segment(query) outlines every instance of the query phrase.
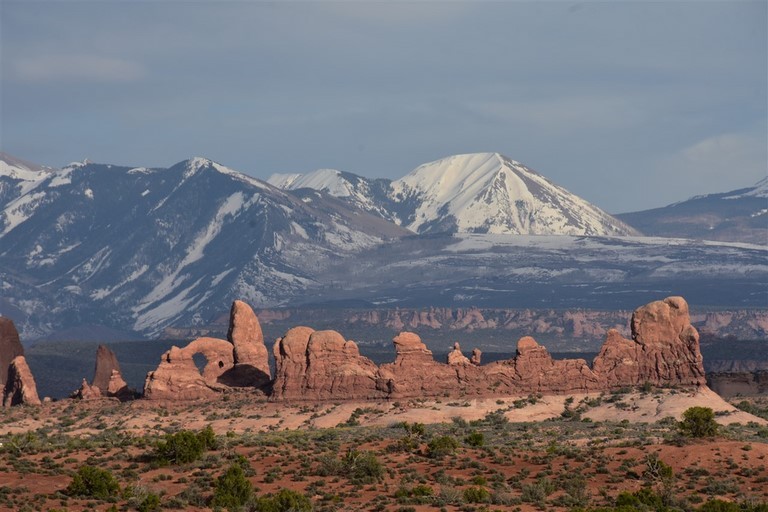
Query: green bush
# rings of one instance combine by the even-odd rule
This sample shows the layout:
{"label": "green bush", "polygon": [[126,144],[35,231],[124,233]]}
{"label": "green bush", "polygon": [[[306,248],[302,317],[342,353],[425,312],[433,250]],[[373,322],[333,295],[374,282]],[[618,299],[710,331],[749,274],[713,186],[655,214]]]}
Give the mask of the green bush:
{"label": "green bush", "polygon": [[252,504],[252,510],[259,512],[309,512],[313,509],[311,500],[307,497],[297,492],[287,489],[280,489],[277,493],[264,496],[257,498]]}
{"label": "green bush", "polygon": [[490,502],[491,496],[490,492],[486,489],[482,487],[470,487],[464,490],[463,495],[464,501],[468,503],[486,503]]}
{"label": "green bush", "polygon": [[137,508],[138,512],[157,512],[161,510],[161,504],[160,497],[156,494],[150,492],[144,499]]}
{"label": "green bush", "polygon": [[161,465],[174,464],[185,464],[193,462],[201,458],[204,452],[208,449],[215,447],[215,435],[210,426],[196,434],[191,431],[185,430],[172,434],[167,434],[164,440],[160,441],[157,446],[155,452],[155,461]]}
{"label": "green bush", "polygon": [[464,440],[467,445],[474,447],[480,447],[484,445],[484,434],[481,432],[477,432],[475,431],[466,436]]}
{"label": "green bush", "polygon": [[357,484],[369,484],[377,482],[383,479],[385,468],[378,460],[373,452],[367,451],[349,450],[343,460],[344,472],[351,482]]}
{"label": "green bush", "polygon": [[105,500],[115,496],[119,493],[119,486],[117,481],[110,471],[90,466],[84,466],[79,468],[70,484],[67,488],[67,493],[72,496],[92,497]]}
{"label": "green bush", "polygon": [[680,432],[686,436],[695,438],[710,437],[716,435],[718,428],[713,410],[707,407],[701,407],[697,406],[687,409],[683,414],[683,419],[678,425]]}
{"label": "green bush", "polygon": [[242,466],[236,462],[230,466],[225,473],[218,478],[216,482],[214,495],[211,504],[215,507],[223,507],[232,510],[236,510],[246,504],[252,496],[252,485],[245,475]]}
{"label": "green bush", "polygon": [[451,455],[455,452],[459,445],[458,441],[454,438],[450,436],[440,436],[434,438],[428,443],[427,450],[427,455],[432,458],[441,458],[447,455]]}

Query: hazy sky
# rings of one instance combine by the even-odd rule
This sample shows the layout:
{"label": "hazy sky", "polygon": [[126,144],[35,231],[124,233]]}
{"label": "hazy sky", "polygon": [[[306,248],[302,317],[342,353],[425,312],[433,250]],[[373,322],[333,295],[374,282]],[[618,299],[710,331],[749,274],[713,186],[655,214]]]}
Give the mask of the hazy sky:
{"label": "hazy sky", "polygon": [[612,213],[656,207],[699,194],[750,186],[766,175],[768,164],[768,7],[767,1],[603,2],[446,2],[64,1],[0,1],[1,145],[4,151],[33,162],[55,166],[86,158],[96,162],[165,167],[198,154],[263,179],[275,172],[306,172],[319,168],[335,168],[373,177],[400,177],[422,163],[457,153],[496,151],[520,161]]}

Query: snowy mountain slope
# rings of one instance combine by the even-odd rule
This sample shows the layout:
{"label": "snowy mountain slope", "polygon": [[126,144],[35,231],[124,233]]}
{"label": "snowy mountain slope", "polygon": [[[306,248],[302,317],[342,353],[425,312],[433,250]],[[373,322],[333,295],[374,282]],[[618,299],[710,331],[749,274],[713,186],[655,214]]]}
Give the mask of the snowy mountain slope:
{"label": "snowy mountain slope", "polygon": [[604,309],[629,308],[670,295],[683,295],[692,304],[714,308],[731,307],[765,308],[768,303],[768,247],[757,245],[647,237],[590,237],[563,235],[540,235],[454,234],[402,238],[395,243],[366,250],[327,270],[325,279],[345,285],[310,296],[314,307],[354,300],[376,307],[401,307],[572,308]]}
{"label": "snowy mountain slope", "polygon": [[497,153],[479,153],[453,156],[422,165],[406,176],[392,183],[393,196],[398,202],[416,198],[418,206],[402,223],[411,230],[422,233],[445,231],[464,233],[588,235],[624,235],[637,234],[633,229],[519,163]]}
{"label": "snowy mountain slope", "polygon": [[452,156],[420,166],[404,177],[392,182],[385,180],[368,180],[352,174],[323,170],[306,175],[275,175],[268,180],[276,186],[289,190],[305,187],[323,190],[356,206],[400,224],[417,233],[459,232],[464,233],[601,235],[630,235],[639,234],[632,228],[517,162],[497,153],[480,153]]}
{"label": "snowy mountain slope", "polygon": [[390,180],[382,179],[370,179],[351,173],[330,169],[321,169],[307,174],[274,174],[267,179],[268,183],[284,190],[299,190],[305,188],[323,191],[355,207],[379,216],[389,221],[400,224],[397,206],[390,197]]}
{"label": "snowy mountain slope", "polygon": [[646,234],[656,236],[685,237],[696,239],[753,243],[764,245],[768,245],[768,176],[753,186],[727,192],[698,196],[665,207],[636,212],[620,214],[616,216],[638,228]]}
{"label": "snowy mountain slope", "polygon": [[16,158],[4,152],[0,152],[0,208],[2,208],[8,203],[16,199],[31,189],[49,174],[55,171],[54,169],[41,166]]}
{"label": "snowy mountain slope", "polygon": [[0,215],[0,287],[5,291],[0,313],[24,313],[19,326],[31,333],[80,324],[100,324],[151,335],[175,322],[195,323],[237,297],[257,305],[280,304],[306,289],[328,264],[351,253],[408,232],[375,216],[355,211],[319,191],[304,200],[205,159],[195,158],[166,169],[135,168],[95,164],[74,164],[46,175],[31,191],[6,204]]}

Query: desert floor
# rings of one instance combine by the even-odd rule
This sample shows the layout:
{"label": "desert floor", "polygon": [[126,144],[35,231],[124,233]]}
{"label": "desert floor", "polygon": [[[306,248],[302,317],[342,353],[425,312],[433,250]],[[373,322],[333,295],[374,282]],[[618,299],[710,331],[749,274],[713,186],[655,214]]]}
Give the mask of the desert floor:
{"label": "desert floor", "polygon": [[[174,403],[61,400],[38,407],[17,407],[5,410],[0,420],[0,510],[209,510],[219,477],[233,464],[241,466],[258,497],[289,488],[309,498],[315,510],[560,510],[613,505],[618,494],[647,488],[687,511],[714,497],[742,503],[768,503],[768,421],[737,409],[707,389],[693,391],[672,389],[566,396],[499,397],[491,399],[427,400],[375,403],[273,403],[248,392],[226,394],[214,402]],[[193,462],[161,464],[156,446],[170,434],[184,430],[198,432],[209,426],[216,432],[216,443]],[[110,471],[120,484],[121,492],[109,499],[74,497],[66,493],[76,471],[86,464]],[[715,437],[694,440],[680,436],[676,420],[691,406],[712,407],[722,428]],[[364,454],[373,467],[356,467],[358,455]],[[435,442],[446,437],[452,440],[440,451]],[[253,501],[245,510],[258,510]]]}

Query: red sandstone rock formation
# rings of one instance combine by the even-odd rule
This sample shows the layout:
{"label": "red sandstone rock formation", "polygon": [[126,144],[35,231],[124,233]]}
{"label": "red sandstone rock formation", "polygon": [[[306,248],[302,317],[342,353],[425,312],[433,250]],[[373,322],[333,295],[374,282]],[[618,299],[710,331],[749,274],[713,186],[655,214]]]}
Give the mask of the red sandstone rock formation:
{"label": "red sandstone rock formation", "polygon": [[479,348],[474,348],[471,355],[470,362],[475,365],[479,366],[481,364],[481,360],[482,352]]}
{"label": "red sandstone rock formation", "polygon": [[[233,349],[232,344],[227,341],[213,338],[198,338],[183,348],[173,347],[162,356],[160,365],[156,370],[148,373],[144,388],[144,398],[159,400],[193,400],[210,397],[227,387],[218,381],[224,374],[234,366]],[[198,369],[193,358],[197,354],[202,354],[206,360],[206,364],[201,373]]]}
{"label": "red sandstone rock formation", "polygon": [[32,405],[42,405],[38,396],[35,382],[25,358],[22,354],[14,358],[8,368],[7,379],[3,395],[3,406],[6,407],[23,404]]}
{"label": "red sandstone rock formation", "polygon": [[276,377],[273,387],[273,399],[306,399],[311,400],[356,398],[361,399],[383,398],[383,394],[376,389],[377,367],[372,361],[360,355],[357,345],[351,340],[347,341],[336,331],[315,331],[306,327],[297,327],[288,331],[284,337],[277,340],[274,346],[274,353],[276,361]]}
{"label": "red sandstone rock formation", "polygon": [[17,356],[24,355],[24,351],[20,341],[18,333],[12,320],[4,317],[0,317],[0,384],[5,385],[8,375],[8,368],[11,363]]}
{"label": "red sandstone rock formation", "polygon": [[[316,331],[307,327],[294,327],[272,347],[277,366],[271,397],[278,400],[321,400],[518,395],[533,393],[555,394],[596,391],[646,383],[657,385],[704,385],[704,374],[696,329],[691,326],[687,305],[681,297],[671,297],[636,309],[631,322],[632,340],[624,339],[617,330],[609,330],[605,344],[591,369],[585,360],[553,360],[546,349],[529,336],[520,338],[514,358],[480,366],[481,352],[475,349],[470,360],[462,354],[458,342],[448,357],[448,364],[435,362],[432,353],[415,333],[402,332],[393,339],[396,355],[395,362],[377,367],[368,359],[360,355],[357,345],[334,331]],[[229,341],[201,337],[182,349],[174,347],[164,355],[160,367],[148,375],[144,394],[149,398],[182,399],[206,397],[232,386],[244,385],[239,368],[245,365],[269,375],[259,322],[248,305],[236,301],[232,308]],[[204,354],[208,363],[201,375],[191,358],[197,353]]]}
{"label": "red sandstone rock formation", "polygon": [[70,398],[78,399],[83,400],[95,400],[103,398],[102,392],[97,386],[93,386],[89,384],[85,378],[83,378],[81,385],[77,390],[70,395]]}
{"label": "red sandstone rock formation", "polygon": [[[208,397],[233,387],[249,387],[263,390],[271,381],[267,350],[264,345],[263,336],[258,319],[249,305],[241,301],[235,301],[231,307],[228,340],[204,337],[196,339],[183,348],[173,347],[162,356],[160,365],[155,371],[149,372],[145,381],[144,394],[146,398],[160,400],[193,400]],[[202,354],[206,361],[205,367],[200,372],[193,358],[198,354]],[[114,373],[109,386],[116,387],[120,383]]]}
{"label": "red sandstone rock formation", "polygon": [[698,331],[690,324],[688,305],[682,297],[670,297],[662,301],[655,301],[634,311],[631,322],[632,340],[624,339],[615,329],[608,332],[606,341],[593,364],[594,371],[604,379],[604,385],[609,388],[636,385],[647,383],[657,386],[679,385],[690,386],[700,386],[706,384],[703,360],[700,352]]}
{"label": "red sandstone rock formation", "polygon": [[455,365],[470,364],[470,360],[461,352],[460,346],[458,342],[455,342],[452,351],[448,353],[447,358],[447,365]]}
{"label": "red sandstone rock formation", "polygon": [[[317,333],[306,327],[292,329],[274,345],[278,369],[273,398],[302,399],[360,399],[377,397],[398,398],[437,396],[478,396],[541,393],[557,394],[596,391],[646,383],[659,386],[672,385],[704,385],[704,374],[696,330],[690,324],[687,304],[678,296],[637,308],[632,318],[633,340],[626,340],[615,330],[609,331],[606,342],[592,369],[584,359],[553,360],[548,351],[531,337],[520,338],[514,358],[479,367],[481,351],[475,350],[470,361],[461,352],[457,342],[448,357],[448,365],[434,361],[432,353],[415,333],[402,332],[393,339],[396,352],[396,361],[377,368],[339,335],[332,331]],[[374,392],[370,387],[372,379],[376,383]]]}
{"label": "red sandstone rock formation", "polygon": [[268,354],[264,341],[262,330],[258,318],[250,306],[244,302],[235,299],[230,310],[230,322],[227,337],[234,347],[234,358],[235,364],[234,373],[239,375],[237,379],[244,385],[259,387],[270,382],[271,376]]}

